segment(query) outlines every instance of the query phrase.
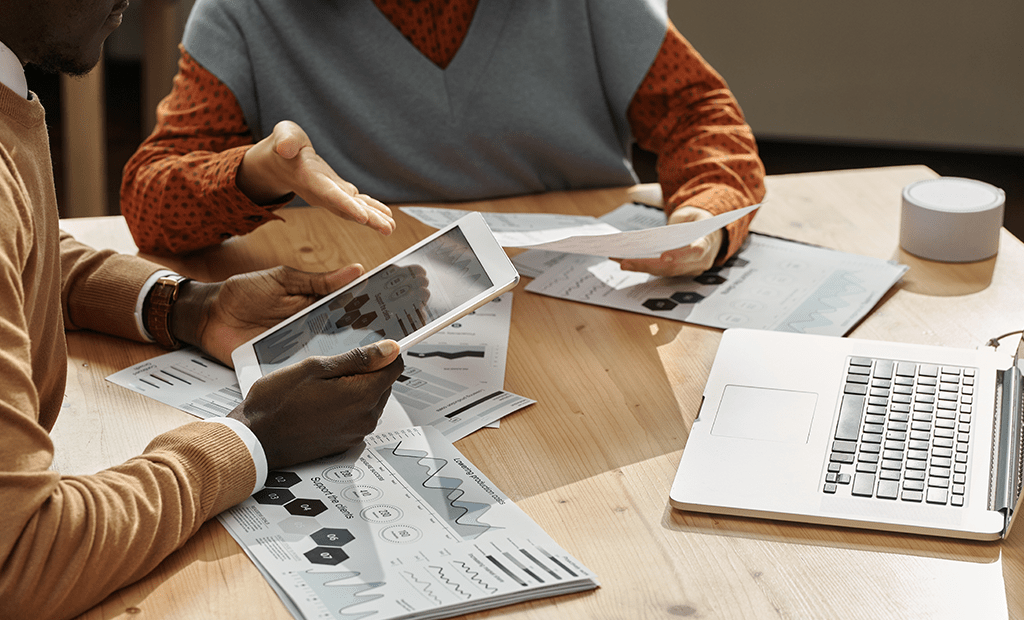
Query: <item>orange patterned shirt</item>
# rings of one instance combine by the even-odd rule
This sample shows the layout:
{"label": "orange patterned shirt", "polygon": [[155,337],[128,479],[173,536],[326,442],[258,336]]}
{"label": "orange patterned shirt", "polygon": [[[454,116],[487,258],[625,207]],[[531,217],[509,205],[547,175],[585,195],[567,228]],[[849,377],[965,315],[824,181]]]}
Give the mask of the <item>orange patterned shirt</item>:
{"label": "orange patterned shirt", "polygon": [[[248,199],[235,185],[237,170],[253,139],[240,107],[230,89],[183,51],[171,94],[158,105],[156,127],[124,168],[120,204],[139,249],[151,253],[182,253],[213,245],[235,235],[245,234],[268,220],[279,219],[273,212],[288,200],[261,206]],[[658,156],[658,178],[664,192],[667,214],[680,205],[692,205],[717,214],[759,202],[764,196],[764,168],[758,156],[754,137],[727,85],[670,23],[663,44],[628,108],[628,121],[638,145]],[[478,0],[373,0],[378,8],[418,50],[441,68],[445,68],[457,52],[469,28]],[[745,238],[752,215],[728,226],[719,262],[734,254]]]}

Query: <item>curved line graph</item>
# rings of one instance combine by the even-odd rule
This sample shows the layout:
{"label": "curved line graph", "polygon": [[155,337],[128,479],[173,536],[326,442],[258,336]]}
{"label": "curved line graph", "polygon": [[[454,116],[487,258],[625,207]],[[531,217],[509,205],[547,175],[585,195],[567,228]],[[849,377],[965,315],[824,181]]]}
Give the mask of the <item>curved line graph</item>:
{"label": "curved line graph", "polygon": [[492,585],[486,582],[480,578],[480,573],[467,563],[462,561],[454,561],[453,565],[459,567],[469,580],[487,593],[492,594],[496,593],[499,590]]}
{"label": "curved line graph", "polygon": [[478,517],[490,509],[489,504],[461,500],[465,493],[462,487],[464,481],[460,478],[447,477],[440,474],[448,464],[448,460],[431,456],[425,451],[413,449],[401,449],[401,443],[381,447],[378,452],[408,484],[419,489],[420,496],[465,540],[475,539],[492,528],[489,524],[479,522]]}
{"label": "curved line graph", "polygon": [[443,604],[442,600],[437,594],[432,591],[432,586],[435,585],[428,581],[424,581],[420,579],[413,573],[409,571],[403,571],[402,573],[420,592],[422,594],[432,600],[435,604],[439,606]]}
{"label": "curved line graph", "polygon": [[778,331],[788,331],[800,333],[807,333],[816,328],[829,326],[835,323],[824,315],[832,314],[843,308],[850,307],[850,302],[844,297],[855,296],[862,296],[866,289],[862,284],[862,280],[856,276],[853,272],[840,270],[834,273],[812,294],[783,321]]}
{"label": "curved line graph", "polygon": [[438,581],[448,587],[448,589],[461,598],[468,600],[472,598],[472,594],[463,590],[460,583],[451,579],[445,575],[444,568],[443,566],[428,566],[428,570],[434,572]]}
{"label": "curved line graph", "polygon": [[357,581],[350,584],[343,583],[347,580],[359,578],[360,572],[321,572],[313,570],[309,570],[298,575],[317,595],[323,603],[329,601],[334,605],[338,605],[337,617],[347,620],[356,620],[377,614],[375,610],[351,613],[345,613],[346,609],[382,598],[384,594],[366,594],[366,592],[384,586],[384,582],[361,583]]}

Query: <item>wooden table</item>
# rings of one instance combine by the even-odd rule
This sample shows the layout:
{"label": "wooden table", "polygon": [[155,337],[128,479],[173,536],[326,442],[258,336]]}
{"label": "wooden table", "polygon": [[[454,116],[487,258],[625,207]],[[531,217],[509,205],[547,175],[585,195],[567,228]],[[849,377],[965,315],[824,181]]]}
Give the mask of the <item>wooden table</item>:
{"label": "wooden table", "polygon": [[[984,618],[1024,614],[1024,531],[997,543],[979,543],[679,512],[668,506],[668,492],[720,338],[718,330],[525,293],[522,283],[515,293],[505,388],[537,400],[536,404],[458,442],[456,446],[557,541],[599,575],[600,590],[512,606],[477,616],[532,619],[571,618]],[[997,258],[963,266],[921,261],[898,250],[900,191],[905,184],[936,175],[917,166],[769,177],[769,200],[755,221],[754,230],[909,264],[911,270],[851,336],[976,348],[995,335],[1020,328],[1024,294],[1018,278],[1024,271],[1024,245],[1004,230]],[[186,414],[104,381],[107,375],[162,352],[158,349],[91,334],[70,334],[70,380],[65,408],[54,431],[58,468],[65,473],[92,472],[136,454],[155,434],[193,419]],[[288,618],[288,613],[248,559],[221,526],[213,521],[146,579],[115,594],[82,618]],[[371,268],[429,233],[430,229],[399,213],[397,233],[386,239],[310,208],[284,211],[285,223],[275,222],[213,250],[166,264],[202,280],[282,263],[310,270],[334,268],[356,260]],[[601,214],[625,202],[625,188],[538,196],[474,203],[477,210]],[[66,229],[95,245],[135,251],[121,218],[66,220]]]}

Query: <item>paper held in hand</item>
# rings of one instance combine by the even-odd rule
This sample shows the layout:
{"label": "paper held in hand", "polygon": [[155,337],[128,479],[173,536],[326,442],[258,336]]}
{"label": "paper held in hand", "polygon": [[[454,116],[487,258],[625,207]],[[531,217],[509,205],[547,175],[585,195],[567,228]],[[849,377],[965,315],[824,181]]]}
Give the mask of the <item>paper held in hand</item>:
{"label": "paper held in hand", "polygon": [[760,207],[759,204],[712,217],[708,219],[647,229],[595,235],[575,236],[549,242],[516,246],[524,248],[625,259],[632,258],[654,258],[669,250],[684,247],[742,217]]}
{"label": "paper held in hand", "polygon": [[[622,232],[612,224],[589,216],[573,216],[543,213],[481,213],[501,247],[532,249],[624,259],[629,258],[654,258],[666,251],[681,248],[739,219],[763,205],[762,203],[699,221]],[[455,209],[401,206],[403,212],[431,226],[442,228],[464,215],[466,211]]]}

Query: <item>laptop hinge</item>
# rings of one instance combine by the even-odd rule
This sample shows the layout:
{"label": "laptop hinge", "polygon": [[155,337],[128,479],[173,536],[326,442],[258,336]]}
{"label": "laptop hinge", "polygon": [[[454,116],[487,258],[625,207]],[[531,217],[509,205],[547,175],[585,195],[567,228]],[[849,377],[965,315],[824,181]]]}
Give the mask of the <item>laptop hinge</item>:
{"label": "laptop hinge", "polygon": [[1020,399],[1020,373],[1012,366],[1009,370],[997,372],[997,383],[996,387],[998,407],[993,439],[995,460],[992,475],[992,507],[1004,514],[1005,526],[1008,529],[1020,493],[1021,477],[1022,425]]}

